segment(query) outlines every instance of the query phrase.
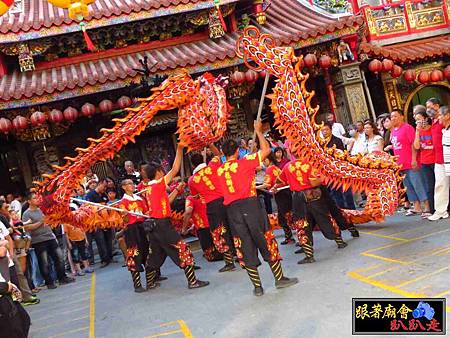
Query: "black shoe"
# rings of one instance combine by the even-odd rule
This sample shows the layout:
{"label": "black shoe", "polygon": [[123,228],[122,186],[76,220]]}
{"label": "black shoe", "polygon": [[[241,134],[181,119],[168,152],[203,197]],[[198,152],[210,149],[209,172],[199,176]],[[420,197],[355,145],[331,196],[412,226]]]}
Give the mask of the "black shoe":
{"label": "black shoe", "polygon": [[360,237],[359,231],[355,229],[356,230],[349,230],[351,234],[351,236],[355,238]]}
{"label": "black shoe", "polygon": [[256,296],[262,296],[264,293],[264,291],[262,287],[255,287],[253,291],[253,294]]}
{"label": "black shoe", "polygon": [[283,245],[291,244],[295,243],[295,240],[291,238],[287,239],[286,239],[279,244]]}
{"label": "black shoe", "polygon": [[154,289],[158,287],[160,287],[160,283],[154,282],[156,283],[150,284],[152,285],[147,285],[146,289],[149,290]]}
{"label": "black shoe", "polygon": [[57,287],[57,285],[53,284],[49,284],[48,286],[47,284],[47,289],[56,289]]}
{"label": "black shoe", "polygon": [[194,270],[199,270],[202,268],[200,266],[194,265]]}
{"label": "black shoe", "polygon": [[295,254],[299,254],[304,253],[304,249],[302,248],[299,249],[294,252]]}
{"label": "black shoe", "polygon": [[298,278],[292,278],[282,277],[282,279],[280,280],[275,281],[275,285],[277,289],[284,288],[291,286],[298,283]]}
{"label": "black shoe", "polygon": [[137,288],[136,289],[135,287],[134,292],[138,293],[142,293],[146,291],[147,290],[142,287],[142,286]]}
{"label": "black shoe", "polygon": [[226,264],[226,265],[217,271],[220,273],[225,272],[232,271],[236,270],[236,267],[234,263],[230,263],[232,264]]}
{"label": "black shoe", "polygon": [[343,242],[342,244],[338,244],[338,249],[341,249],[346,247],[349,245],[347,243]]}
{"label": "black shoe", "polygon": [[298,264],[301,264],[314,263],[315,261],[314,257],[305,257],[305,258],[299,261]]}
{"label": "black shoe", "polygon": [[65,277],[60,280],[59,279],[59,283],[60,285],[67,284],[74,282],[75,282],[75,278],[69,277],[67,276]]}
{"label": "black shoe", "polygon": [[157,283],[158,282],[163,281],[168,279],[168,278],[164,276],[160,276],[156,278]]}
{"label": "black shoe", "polygon": [[188,288],[191,289],[195,289],[207,286],[208,284],[209,286],[209,281],[205,281],[197,280],[197,282],[193,284],[188,284]]}
{"label": "black shoe", "polygon": [[31,298],[26,301],[22,301],[22,306],[26,306],[39,304],[41,300],[36,297],[29,297]]}
{"label": "black shoe", "polygon": [[300,247],[301,246],[299,242],[298,241],[295,245],[295,246]]}
{"label": "black shoe", "polygon": [[102,262],[100,266],[100,268],[105,268],[106,267],[111,263],[109,262]]}

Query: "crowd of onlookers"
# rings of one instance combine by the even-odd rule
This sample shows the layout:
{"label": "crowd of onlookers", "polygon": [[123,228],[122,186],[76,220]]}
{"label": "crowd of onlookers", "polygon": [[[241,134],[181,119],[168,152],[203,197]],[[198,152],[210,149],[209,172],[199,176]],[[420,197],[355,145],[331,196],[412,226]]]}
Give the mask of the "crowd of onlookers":
{"label": "crowd of onlookers", "polygon": [[[93,272],[96,248],[99,258],[99,267],[103,268],[115,262],[115,242],[125,256],[125,247],[120,233],[110,229],[87,232],[69,225],[62,225],[53,229],[45,224],[43,214],[39,207],[39,199],[32,193],[25,201],[20,194],[0,196],[0,307],[3,293],[16,294],[23,306],[40,303],[37,294],[42,287],[53,289],[59,285],[75,282],[74,277]],[[321,135],[326,141],[326,146],[348,151],[351,155],[384,152],[395,155],[404,177],[404,184],[407,189],[406,216],[419,215],[431,221],[448,218],[450,163],[450,114],[449,107],[440,103],[436,98],[430,98],[424,106],[418,105],[413,108],[414,127],[405,121],[404,113],[399,110],[378,116],[376,121],[369,120],[359,121],[346,127],[335,121],[334,114],[328,114],[321,130]],[[129,178],[137,185],[141,180],[142,171],[137,171],[131,161],[126,161],[121,175],[116,180],[110,177],[100,178],[90,170],[74,194],[70,206],[74,211],[85,201],[112,205],[118,202],[123,193],[116,183]],[[364,205],[364,195],[354,193],[350,190],[330,189],[330,193],[338,206],[347,209],[355,209]],[[280,140],[269,132],[267,136],[273,151],[272,163],[281,168],[295,156],[289,153],[289,143]],[[258,144],[252,139],[241,139],[239,153],[241,157],[257,151]],[[268,213],[272,213],[272,193],[260,189],[258,194]],[[263,166],[256,175],[257,185],[264,181],[265,173]],[[7,271],[2,271],[2,263],[7,258]],[[205,158],[210,159],[213,155],[206,149]],[[185,208],[182,201],[180,207]]]}

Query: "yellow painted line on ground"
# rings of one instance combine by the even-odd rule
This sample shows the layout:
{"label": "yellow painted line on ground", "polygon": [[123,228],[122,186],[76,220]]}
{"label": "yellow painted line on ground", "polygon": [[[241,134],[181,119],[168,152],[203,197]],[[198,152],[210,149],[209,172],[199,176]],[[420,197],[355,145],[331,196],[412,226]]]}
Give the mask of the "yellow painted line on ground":
{"label": "yellow painted line on ground", "polygon": [[176,330],[165,332],[158,334],[145,337],[148,338],[154,338],[159,337],[172,335],[177,333],[181,333],[183,332],[179,329],[177,330]]}
{"label": "yellow painted line on ground", "polygon": [[446,312],[450,312],[450,305],[448,306],[446,306]]}
{"label": "yellow painted line on ground", "polygon": [[43,327],[39,327],[37,328],[33,327],[31,331],[34,332],[41,331],[50,328],[58,326],[62,324],[70,323],[71,322],[88,318],[88,316],[86,315],[78,318],[70,319],[66,321],[57,321],[57,323],[49,325]]}
{"label": "yellow painted line on ground", "polygon": [[425,235],[409,239],[405,241],[403,241],[399,243],[397,242],[386,245],[368,250],[362,253],[369,253],[377,251],[388,248],[390,248],[402,245],[406,243],[414,242],[415,241],[426,238],[442,233],[449,231],[450,231],[450,227],[449,229],[446,229],[431,233],[429,233]]}
{"label": "yellow painted line on ground", "polygon": [[347,275],[357,280],[383,289],[400,295],[407,298],[425,298],[425,295],[406,291],[398,288],[394,286],[388,285],[378,281],[373,280],[358,274],[359,273],[352,272],[348,272]]}
{"label": "yellow painted line on ground", "polygon": [[91,281],[90,298],[90,313],[89,318],[90,316],[89,331],[89,338],[94,338],[95,336],[95,292],[96,280],[96,276],[95,271],[92,275]]}
{"label": "yellow painted line on ground", "polygon": [[450,266],[448,266],[434,271],[425,275],[420,276],[416,278],[409,280],[396,286],[397,287],[402,287],[408,285],[417,281],[419,281],[438,274],[450,269]]}
{"label": "yellow painted line on ground", "polygon": [[370,257],[385,261],[393,263],[395,263],[403,265],[408,265],[410,262],[399,260],[388,258],[374,254],[368,253],[362,253],[363,256]]}
{"label": "yellow painted line on ground", "polygon": [[89,326],[85,326],[85,327],[80,328],[68,331],[65,331],[51,336],[45,337],[48,338],[53,338],[65,336],[70,334],[78,332],[83,331],[89,328]]}
{"label": "yellow painted line on ground", "polygon": [[433,298],[441,298],[446,295],[450,294],[450,289],[448,290],[447,290],[439,294],[433,296]]}
{"label": "yellow painted line on ground", "polygon": [[358,273],[372,270],[377,268],[378,267],[379,267],[383,264],[375,264],[377,265],[372,265],[368,267],[365,267],[354,270],[353,271]]}
{"label": "yellow painted line on ground", "polygon": [[386,239],[390,239],[398,241],[408,241],[408,239],[400,238],[399,237],[395,237],[388,235],[382,235],[371,232],[368,232],[360,231],[360,233],[370,235],[377,237]]}
{"label": "yellow painted line on ground", "polygon": [[153,338],[172,335],[178,333],[182,333],[185,338],[194,338],[189,328],[184,320],[178,320],[159,325],[159,328],[177,325],[179,326],[179,329],[160,333],[155,335],[148,336],[145,338]]}
{"label": "yellow painted line on ground", "polygon": [[194,337],[191,332],[184,320],[179,320],[177,321],[180,326],[181,330],[183,333],[185,338],[194,338]]}

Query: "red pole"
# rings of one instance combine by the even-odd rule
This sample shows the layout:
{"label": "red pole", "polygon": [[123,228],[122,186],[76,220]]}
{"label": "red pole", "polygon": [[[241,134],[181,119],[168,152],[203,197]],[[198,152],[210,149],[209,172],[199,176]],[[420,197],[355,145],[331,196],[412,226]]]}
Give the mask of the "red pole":
{"label": "red pole", "polygon": [[331,111],[335,116],[336,107],[336,104],[334,91],[333,89],[332,82],[330,74],[329,69],[326,69],[325,71],[324,69],[326,87],[328,99]]}

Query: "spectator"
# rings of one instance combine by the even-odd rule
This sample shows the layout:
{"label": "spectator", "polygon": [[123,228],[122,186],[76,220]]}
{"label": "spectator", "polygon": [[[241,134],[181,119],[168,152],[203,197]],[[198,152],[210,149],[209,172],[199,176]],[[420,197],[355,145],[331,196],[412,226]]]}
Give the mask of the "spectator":
{"label": "spectator", "polygon": [[391,141],[392,122],[391,121],[390,115],[388,115],[382,119],[382,123],[384,130],[384,136],[383,134],[384,140],[384,151],[390,154],[391,155],[393,155],[393,147]]}
{"label": "spectator", "polygon": [[330,114],[327,114],[327,118],[326,122],[330,124],[332,127],[332,133],[335,137],[340,138],[342,138],[346,133],[345,129],[341,123],[336,122],[335,117],[336,116],[332,113],[328,113]]}
{"label": "spectator", "polygon": [[442,138],[444,160],[445,172],[446,179],[450,181],[450,124],[450,110],[449,106],[444,106],[440,108],[440,112],[439,119],[441,123],[442,123],[444,127],[443,132],[443,140]]}
{"label": "spectator", "polygon": [[18,301],[21,299],[21,293],[15,284],[11,283],[8,262],[9,260],[7,256],[8,249],[8,242],[0,239],[0,319],[0,337],[5,338],[26,338],[28,335],[30,324],[30,317]]}
{"label": "spectator", "polygon": [[[330,187],[329,191],[331,195],[339,207],[343,209],[350,209],[355,210],[356,208],[353,198],[353,193],[351,189],[344,191],[341,188],[337,189],[331,189]],[[332,134],[332,125],[329,123],[325,123],[321,130],[322,136],[328,141],[326,146],[330,148],[334,146],[338,149],[345,151],[344,145],[341,139],[337,137]]]}
{"label": "spectator", "polygon": [[[417,152],[414,147],[415,131],[412,126],[404,122],[404,118],[403,113],[395,109],[391,114],[392,129],[391,136],[391,140],[393,147],[394,155],[398,157],[397,162],[401,167],[401,174],[405,176],[404,184],[407,189],[408,200],[414,205],[413,209],[407,211],[406,216],[410,216],[420,214],[423,216],[430,212],[430,208],[423,182],[422,176],[417,160]],[[424,205],[424,210],[422,210],[421,201]]]}
{"label": "spectator", "polygon": [[91,168],[89,168],[86,173],[86,175],[83,179],[81,183],[85,189],[88,189],[89,185],[92,181],[98,182],[99,180],[98,176],[94,173],[93,172]]}
{"label": "spectator", "polygon": [[285,150],[281,147],[276,147],[274,150],[275,163],[274,163],[278,168],[283,169],[285,165],[289,162],[289,159],[287,158]]}
{"label": "spectator", "polygon": [[117,193],[115,189],[107,189],[106,193],[107,193],[108,200],[107,204],[114,204],[118,201],[117,197]]}
{"label": "spectator", "polygon": [[448,214],[447,209],[449,201],[449,180],[445,173],[444,156],[444,148],[440,146],[443,144],[443,133],[444,125],[440,121],[440,116],[442,112],[446,111],[447,107],[440,108],[440,103],[438,99],[434,98],[430,98],[426,103],[426,112],[433,120],[431,129],[433,146],[435,144],[434,151],[435,156],[434,163],[434,174],[435,178],[434,195],[434,204],[435,212],[427,219],[431,221],[448,218]]}
{"label": "spectator", "polygon": [[22,210],[22,196],[19,194],[15,194],[12,201],[8,204],[10,204],[10,209],[15,211],[18,215],[20,219],[21,216]]}
{"label": "spectator", "polygon": [[140,180],[140,176],[139,172],[136,171],[134,165],[132,161],[125,161],[124,165],[125,173],[121,179],[121,180],[130,179],[132,180],[135,185],[137,185],[138,184]]}
{"label": "spectator", "polygon": [[435,152],[432,137],[432,129],[431,131],[432,120],[426,113],[425,109],[417,110],[414,116],[416,123],[416,131],[414,143],[414,148],[418,151],[419,161],[418,161],[421,165],[421,170],[427,195],[430,205],[430,212],[434,212],[434,196],[435,178],[434,174]]}
{"label": "spectator", "polygon": [[[91,265],[93,265],[94,255],[92,244],[94,238],[97,245],[98,252],[100,256],[101,260],[101,264],[100,268],[104,268],[110,264],[112,259],[112,235],[109,230],[105,231],[100,229],[98,229],[87,233],[87,239],[89,244],[88,249],[90,253],[91,257]],[[101,204],[107,204],[108,200],[106,193],[107,180],[103,179],[98,183],[97,187],[93,190],[91,190],[86,194],[85,199],[88,201]]]}
{"label": "spectator", "polygon": [[[84,231],[71,225],[65,224],[64,229],[67,235],[68,243],[68,247],[71,253],[74,265],[75,265],[76,275],[81,276],[85,275],[85,273],[92,273],[93,271],[89,264],[88,258],[86,254],[86,249],[87,241],[86,236]],[[81,264],[83,262],[84,270],[81,269]]]}
{"label": "spectator", "polygon": [[364,128],[366,136],[366,145],[367,151],[368,153],[377,152],[383,152],[384,148],[384,142],[383,138],[379,133],[378,129],[374,122],[370,121],[366,121],[364,125]]}
{"label": "spectator", "polygon": [[358,121],[355,126],[355,130],[354,134],[350,129],[351,135],[355,140],[351,149],[350,155],[354,156],[358,154],[363,154],[367,153],[366,141],[366,137],[364,131],[364,126],[363,122],[359,121]]}
{"label": "spectator", "polygon": [[51,258],[55,266],[58,280],[60,285],[70,283],[76,281],[72,278],[67,276],[65,272],[64,261],[63,254],[59,246],[55,236],[50,227],[44,223],[44,216],[39,207],[40,203],[39,199],[36,194],[32,193],[29,200],[29,207],[22,216],[22,219],[25,223],[31,220],[31,224],[24,225],[25,230],[31,234],[33,248],[35,249],[41,274],[43,275],[46,285],[48,289],[55,289],[56,285],[50,276],[49,263],[49,255]]}

